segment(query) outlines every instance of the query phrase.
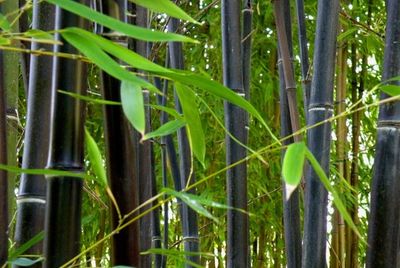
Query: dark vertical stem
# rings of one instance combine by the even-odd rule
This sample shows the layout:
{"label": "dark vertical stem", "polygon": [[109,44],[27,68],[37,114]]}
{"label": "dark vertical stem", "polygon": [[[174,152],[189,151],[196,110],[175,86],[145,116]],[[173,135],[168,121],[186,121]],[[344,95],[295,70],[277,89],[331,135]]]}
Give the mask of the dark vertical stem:
{"label": "dark vertical stem", "polygon": [[251,57],[252,35],[252,23],[253,13],[252,4],[252,0],[244,0],[243,9],[243,22],[242,41],[243,73],[243,86],[245,93],[246,98],[250,99],[251,72]]}
{"label": "dark vertical stem", "polygon": [[[399,149],[400,143],[400,104],[398,101],[393,103],[386,103],[380,106],[378,125],[378,131],[375,159],[375,165],[371,189],[371,199],[369,220],[368,241],[368,245],[366,267],[398,267],[399,263],[398,252],[399,252],[400,218],[400,204],[398,201],[398,194],[400,190],[400,153]],[[387,0],[387,13],[386,36],[382,81],[385,81],[400,74],[400,2],[395,0]],[[384,92],[381,96],[382,100],[388,97]],[[398,81],[393,82],[393,84],[400,85]]]}
{"label": "dark vertical stem", "polygon": [[[198,253],[199,251],[198,228],[197,215],[195,211],[190,208],[183,202],[181,204],[181,213],[183,232],[184,251]],[[187,183],[193,184],[195,181],[195,176],[194,172],[191,172],[192,167],[191,158],[191,151],[186,130],[185,128],[181,128],[178,132],[178,142],[180,166],[180,178],[182,187],[186,187]],[[169,46],[170,64],[172,68],[179,69],[184,69],[184,64],[182,44],[177,42],[170,42]],[[179,20],[172,18],[168,25],[168,30],[174,33],[177,29],[179,24]],[[197,255],[187,255],[186,258],[195,263],[200,263],[199,256]],[[177,110],[182,113],[182,109],[178,98],[175,93],[175,105]],[[191,189],[189,192],[193,194],[195,193],[195,189]],[[190,265],[186,265],[187,267],[191,267]]]}
{"label": "dark vertical stem", "polygon": [[302,84],[303,88],[303,92],[304,110],[306,119],[308,118],[307,114],[309,98],[310,98],[310,94],[311,82],[309,74],[309,65],[308,46],[308,42],[306,30],[305,16],[304,5],[304,0],[296,0],[296,10],[298,25],[298,34],[301,65]]}
{"label": "dark vertical stem", "polygon": [[[83,102],[65,95],[55,93],[60,89],[79,94],[85,94],[85,66],[83,62],[62,58],[55,57],[53,65],[53,81],[52,86],[53,98],[51,128],[51,138],[49,154],[48,168],[83,173],[83,137],[84,107]],[[44,267],[58,267],[78,254],[80,250],[81,216],[81,201],[83,180],[74,177],[62,176],[47,176],[47,198],[45,229],[44,254],[45,259]],[[60,29],[73,26],[82,27],[82,22],[80,18],[57,7],[55,28]],[[77,51],[57,34],[57,39],[64,43],[60,46],[56,46],[55,51],[66,53],[77,53]]]}
{"label": "dark vertical stem", "polygon": [[[240,19],[241,1],[237,0],[223,0],[221,3],[222,29],[223,63],[224,85],[230,88],[239,95],[245,96],[243,84],[243,73],[241,51],[241,24]],[[227,267],[249,267],[250,263],[249,252],[249,240],[248,217],[245,213],[229,209],[227,215]],[[246,163],[242,163],[231,168],[227,172],[227,198],[229,206],[247,211],[247,172]],[[247,115],[242,109],[226,101],[225,106],[225,125],[228,131],[240,141],[245,144],[247,143],[246,119]],[[246,157],[246,150],[227,135],[226,136],[226,164],[230,165]]]}
{"label": "dark vertical stem", "polygon": [[[30,58],[29,54],[23,53],[22,52],[20,56],[21,64],[21,70],[24,87],[25,92],[25,96],[28,96],[28,90],[29,84],[28,86],[29,76],[30,69],[29,71],[30,62]],[[25,32],[29,30],[28,13],[29,12],[24,12],[21,16],[19,20],[19,28],[20,32]],[[24,7],[26,3],[26,0],[19,0],[19,7],[20,9]],[[21,42],[21,46],[26,49],[26,44],[23,42]],[[54,23],[54,19],[49,20]]]}
{"label": "dark vertical stem", "polygon": [[[51,80],[51,72],[53,61],[51,57],[39,57],[32,54],[30,59],[29,92],[28,96],[27,119],[25,130],[23,159],[22,164],[22,168],[26,168],[41,169],[45,168],[48,155],[50,128]],[[17,199],[17,217],[15,231],[15,239],[17,247],[22,245],[44,229],[45,206],[46,200],[46,183],[44,175],[34,175],[22,174]],[[45,31],[49,31],[54,29],[54,16],[51,16],[55,10],[54,5],[43,2],[39,4],[37,0],[33,0],[33,29],[39,29]],[[42,243],[39,243],[28,250],[26,253],[38,255],[42,253]],[[51,46],[33,42],[31,50],[45,49],[50,50]],[[35,266],[39,267],[40,263]]]}
{"label": "dark vertical stem", "polygon": [[[137,170],[138,164],[138,152],[135,148],[132,130],[120,106],[104,106],[105,122],[105,137],[108,179],[113,193],[122,215],[129,213],[137,207],[139,202],[138,191],[138,174]],[[140,262],[139,229],[139,223],[135,222],[122,230],[117,234],[113,236],[111,243],[111,265],[124,265],[138,267]],[[103,72],[101,75],[102,93],[105,99],[119,102],[121,100],[120,91],[120,81]],[[124,0],[113,1],[103,0],[102,5],[103,13],[126,22],[127,20],[125,14],[128,3]],[[114,230],[119,224],[119,216],[114,206],[111,211],[112,219],[111,226]],[[127,43],[126,39],[121,41]],[[103,30],[107,32],[108,28]],[[114,40],[120,42],[121,40]]]}
{"label": "dark vertical stem", "polygon": [[[280,82],[280,99],[281,121],[281,137],[287,137],[300,128],[299,117],[297,110],[296,91],[296,86],[294,80],[293,65],[291,60],[293,53],[292,48],[290,6],[289,1],[285,0],[275,1],[275,15],[278,35],[279,57],[278,63]],[[301,238],[300,221],[299,198],[299,191],[296,189],[288,200],[286,196],[285,184],[283,184],[284,223],[286,257],[287,263],[287,267],[292,268],[301,266]],[[292,98],[291,102],[294,107],[292,108],[294,113],[290,114],[290,107],[289,98]],[[293,142],[293,138],[285,140],[285,146]],[[298,135],[294,137],[298,140],[302,138]],[[283,158],[284,152],[281,153]]]}
{"label": "dark vertical stem", "polygon": [[[7,172],[3,170],[0,170],[0,231],[0,245],[2,245],[0,248],[0,266],[6,263],[8,254],[8,189],[8,185]],[[5,92],[4,83],[4,73],[1,67],[0,74],[0,149],[0,163],[7,165],[7,144],[6,119]],[[0,52],[0,65],[4,64],[3,63],[3,52]]]}
{"label": "dark vertical stem", "polygon": [[[339,0],[319,0],[318,5],[317,25],[314,52],[314,73],[312,81],[308,111],[308,125],[311,126],[332,116],[333,111],[333,88],[335,64],[336,41],[338,20]],[[309,165],[306,172],[305,205],[305,217],[303,246],[302,267],[306,268],[317,267],[326,267],[326,236],[327,194],[326,190],[320,181],[318,176]],[[325,123],[317,127],[312,128],[308,130],[308,147],[322,167],[327,175],[329,173],[330,148],[331,138],[331,123]]]}

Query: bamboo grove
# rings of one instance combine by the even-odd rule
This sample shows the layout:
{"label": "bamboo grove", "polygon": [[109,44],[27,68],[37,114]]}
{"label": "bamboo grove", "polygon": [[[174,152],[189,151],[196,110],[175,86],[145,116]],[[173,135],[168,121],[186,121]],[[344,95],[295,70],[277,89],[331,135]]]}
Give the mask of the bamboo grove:
{"label": "bamboo grove", "polygon": [[375,0],[276,0],[270,1],[248,0],[0,0],[0,267],[290,267],[350,267],[399,267],[400,207],[398,200],[400,168],[399,96],[400,92],[400,3],[396,0],[379,1]]}

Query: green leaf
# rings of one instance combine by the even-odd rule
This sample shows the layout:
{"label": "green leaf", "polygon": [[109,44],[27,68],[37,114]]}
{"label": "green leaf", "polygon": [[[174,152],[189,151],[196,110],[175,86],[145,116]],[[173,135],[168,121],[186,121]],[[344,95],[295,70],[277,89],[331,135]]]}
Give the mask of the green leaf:
{"label": "green leaf", "polygon": [[41,262],[45,259],[43,258],[32,259],[24,258],[18,258],[14,260],[9,262],[10,263],[14,265],[19,266],[28,267],[40,262]]}
{"label": "green leaf", "polygon": [[145,129],[146,125],[145,120],[145,111],[144,106],[143,93],[141,87],[133,83],[125,81],[121,81],[121,99],[123,110],[126,116],[135,129],[143,135],[145,134]]}
{"label": "green leaf", "polygon": [[306,155],[307,160],[308,160],[324,186],[331,194],[333,198],[333,202],[341,215],[343,218],[347,223],[352,230],[356,233],[359,238],[365,242],[358,230],[352,219],[350,215],[347,211],[345,206],[342,201],[341,202],[340,196],[338,193],[331,185],[328,178],[323,169],[312,153],[306,146],[305,156]]}
{"label": "green leaf", "polygon": [[168,188],[163,188],[162,191],[177,198],[181,200],[185,203],[191,208],[199,214],[211,219],[218,223],[220,221],[215,217],[205,208],[202,205],[198,200],[202,198],[194,198],[192,197],[194,196],[184,192],[178,192]]}
{"label": "green leaf", "polygon": [[12,260],[23,254],[26,251],[38,243],[43,240],[44,236],[44,232],[42,231],[37,234],[30,239],[19,247],[13,250],[9,255],[9,259]]}
{"label": "green leaf", "polygon": [[121,103],[119,102],[112,101],[86,96],[79,94],[66,91],[62,90],[57,90],[59,93],[67,95],[77,99],[93,103],[97,104],[106,105],[121,105]]}
{"label": "green leaf", "polygon": [[85,129],[85,133],[86,147],[88,152],[88,156],[94,172],[96,176],[97,180],[101,186],[106,187],[107,187],[108,183],[105,169],[103,163],[103,159],[101,155],[101,153],[97,145],[97,144],[86,128]]}
{"label": "green leaf", "polygon": [[189,42],[198,43],[198,42],[188,37],[176,34],[154,31],[149,29],[143,28],[125,23],[118,20],[95,11],[84,5],[71,0],[45,0],[52,4],[57,5],[64,9],[80,16],[89,20],[103,25],[117,32],[119,32],[136,39],[153,42],[162,41],[168,41]]}
{"label": "green leaf", "polygon": [[11,40],[8,38],[0,37],[0,45],[10,45],[11,44]]}
{"label": "green leaf", "polygon": [[54,40],[54,36],[51,34],[47,32],[37,29],[30,29],[24,33],[25,36],[35,38],[47,40]]}
{"label": "green leaf", "polygon": [[281,144],[279,140],[273,133],[266,123],[262,116],[258,112],[248,101],[230,89],[211,79],[207,77],[190,72],[186,71],[178,70],[174,70],[174,73],[162,74],[166,77],[179,82],[183,84],[192,86],[208,92],[216,96],[226,100],[240,107],[245,110],[259,120],[262,124],[267,130],[273,139],[279,144]]}
{"label": "green leaf", "polygon": [[150,89],[154,91],[159,92],[152,84],[144,80],[137,77],[132,73],[123,68],[92,41],[70,31],[62,32],[62,36],[72,45],[80,51],[86,56],[95,64],[104,71],[110,75],[120,80],[123,80],[131,82],[143,87]]}
{"label": "green leaf", "polygon": [[153,105],[149,104],[151,105],[147,105],[154,109],[162,111],[167,113],[178,119],[182,119],[183,117],[182,115],[178,113],[175,109],[166,107],[165,106],[157,105]]}
{"label": "green leaf", "polygon": [[122,61],[127,63],[131,65],[132,67],[147,71],[167,73],[172,71],[153,62],[129,49],[113,42],[105,38],[89,32],[79,28],[71,27],[62,31],[64,32],[69,32],[74,34],[79,35],[83,38],[89,40],[108,53],[114,56]]}
{"label": "green leaf", "polygon": [[358,30],[358,29],[354,27],[355,28],[351,28],[344,32],[343,32],[338,35],[337,40],[338,42],[341,41],[351,38],[349,37],[353,35],[352,34]]}
{"label": "green leaf", "polygon": [[4,31],[11,31],[11,25],[7,18],[7,17],[0,13],[0,28]]}
{"label": "green leaf", "polygon": [[91,177],[84,173],[67,171],[62,170],[48,169],[25,169],[14,166],[4,165],[5,164],[0,164],[0,170],[4,170],[10,172],[18,174],[22,174],[23,173],[33,175],[38,175],[57,176],[72,177],[76,178],[87,179],[91,178]]}
{"label": "green leaf", "polygon": [[176,5],[172,2],[168,0],[150,0],[152,1],[146,0],[129,0],[131,1],[138,5],[142,6],[156,12],[163,13],[164,13],[172,17],[178,18],[184,20],[197,24],[201,24],[195,20],[186,13]]}
{"label": "green leaf", "polygon": [[380,85],[380,89],[387,94],[391,96],[399,96],[400,94],[400,86],[396,85],[382,85],[381,87]]}
{"label": "green leaf", "polygon": [[283,178],[286,184],[286,197],[288,200],[295,189],[296,189],[300,182],[302,177],[304,164],[305,160],[306,146],[304,142],[294,143],[289,145],[287,149],[284,157],[283,164],[282,168]]}
{"label": "green leaf", "polygon": [[147,255],[151,254],[156,255],[162,255],[166,256],[170,259],[174,259],[176,263],[175,262],[175,267],[181,267],[176,264],[180,263],[185,263],[192,267],[200,268],[204,268],[204,267],[187,259],[186,256],[200,256],[203,258],[215,258],[215,255],[214,255],[210,253],[201,252],[197,252],[183,251],[175,249],[151,248],[146,251],[141,253],[141,255]]}
{"label": "green leaf", "polygon": [[184,120],[180,119],[175,119],[177,120],[170,121],[166,123],[161,126],[156,130],[152,132],[148,133],[147,133],[142,137],[142,141],[157,137],[159,137],[169,135],[176,132],[177,130],[186,125],[186,123]]}
{"label": "green leaf", "polygon": [[205,169],[205,139],[200,117],[198,111],[196,101],[195,103],[196,96],[192,90],[186,87],[179,83],[175,83],[176,89],[177,94],[179,98],[187,125],[188,135],[193,152],[196,157]]}

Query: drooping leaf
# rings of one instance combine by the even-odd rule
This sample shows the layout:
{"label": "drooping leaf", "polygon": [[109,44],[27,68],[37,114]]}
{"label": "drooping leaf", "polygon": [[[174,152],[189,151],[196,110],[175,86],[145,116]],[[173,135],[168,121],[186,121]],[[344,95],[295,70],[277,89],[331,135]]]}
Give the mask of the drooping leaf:
{"label": "drooping leaf", "polygon": [[186,13],[175,4],[169,0],[154,0],[150,1],[146,0],[129,0],[131,1],[138,5],[142,6],[156,12],[164,13],[172,17],[178,18],[184,20],[197,24],[201,24],[195,20]]}
{"label": "drooping leaf", "polygon": [[144,135],[146,123],[145,122],[145,111],[144,106],[143,93],[141,87],[133,83],[126,81],[121,81],[121,99],[123,110],[129,121],[137,131]]}
{"label": "drooping leaf", "polygon": [[303,169],[305,160],[306,146],[304,142],[294,143],[289,145],[285,153],[282,169],[283,177],[284,180],[287,185],[286,192],[286,198],[289,199],[292,193],[300,183],[303,172]]}
{"label": "drooping leaf", "polygon": [[67,32],[62,32],[62,36],[72,45],[80,51],[101,69],[110,75],[120,80],[128,81],[144,87],[154,91],[159,92],[152,84],[144,80],[137,77],[132,73],[123,68],[109,56],[100,48],[96,44],[85,38],[80,35],[74,33],[70,31],[65,31]]}
{"label": "drooping leaf", "polygon": [[170,121],[166,123],[161,126],[156,130],[152,132],[147,133],[142,137],[142,141],[157,137],[159,137],[169,135],[176,132],[177,130],[186,125],[186,122],[182,119],[175,119],[177,120]]}
{"label": "drooping leaf", "polygon": [[198,112],[197,105],[195,101],[196,97],[193,91],[179,83],[176,83],[176,91],[180,101],[185,119],[187,123],[188,135],[193,152],[193,153],[202,165],[205,167],[205,162],[204,164],[205,156],[205,139],[200,117]]}
{"label": "drooping leaf", "polygon": [[97,144],[86,128],[85,129],[85,134],[86,146],[90,162],[92,166],[93,170],[100,185],[104,187],[107,187],[108,183],[105,169],[103,163],[103,159],[100,151]]}
{"label": "drooping leaf", "polygon": [[9,262],[10,263],[13,265],[25,267],[28,267],[40,262],[41,262],[45,259],[43,258],[30,259],[28,258],[18,258]]}
{"label": "drooping leaf", "polygon": [[79,94],[66,91],[62,90],[57,90],[57,92],[70,96],[74,98],[92,103],[103,105],[121,105],[121,103],[119,102],[112,101],[86,96]]}
{"label": "drooping leaf", "polygon": [[126,35],[133,38],[141,40],[153,42],[162,41],[166,41],[189,42],[198,43],[198,42],[188,37],[176,34],[155,31],[148,29],[124,23],[118,20],[93,10],[88,7],[84,5],[71,0],[45,0],[52,4],[57,5],[64,9],[80,16],[89,20],[103,25],[113,30]]}
{"label": "drooping leaf", "polygon": [[191,208],[199,214],[211,219],[218,223],[220,221],[215,217],[205,208],[203,206],[199,201],[202,198],[193,198],[190,194],[183,192],[178,192],[168,188],[163,188],[162,191],[177,198],[181,200],[185,203]]}

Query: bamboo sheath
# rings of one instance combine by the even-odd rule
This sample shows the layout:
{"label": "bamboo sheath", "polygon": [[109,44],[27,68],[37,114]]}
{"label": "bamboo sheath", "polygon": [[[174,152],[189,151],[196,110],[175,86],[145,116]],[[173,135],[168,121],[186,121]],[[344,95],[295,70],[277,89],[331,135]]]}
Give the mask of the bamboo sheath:
{"label": "bamboo sheath", "polygon": [[[370,268],[375,267],[398,267],[400,264],[398,256],[399,251],[400,225],[399,221],[400,217],[400,204],[398,201],[398,194],[400,190],[400,153],[399,149],[400,143],[400,104],[398,101],[384,104],[380,106],[378,122],[378,131],[375,159],[374,173],[371,188],[371,199],[369,221],[367,258],[366,263],[366,267]],[[385,48],[382,80],[385,81],[389,79],[400,75],[400,2],[395,0],[387,0],[387,16]],[[382,93],[381,98],[382,100],[388,97],[386,94]],[[398,81],[393,82],[393,84],[400,85]]]}
{"label": "bamboo sheath", "polygon": [[[56,94],[56,89],[62,89],[78,94],[85,94],[86,69],[83,62],[55,57],[53,65],[53,75],[52,90],[53,94],[52,105],[51,134],[48,168],[83,173],[83,138],[84,108],[83,102],[62,94]],[[44,256],[45,258],[44,267],[58,267],[78,254],[80,250],[81,216],[82,179],[70,177],[47,176],[47,192],[46,196],[47,202],[45,224]],[[55,28],[60,29],[72,26],[83,26],[80,18],[57,7]],[[63,42],[62,46],[55,46],[55,52],[76,53],[74,48],[57,35],[57,39]]]}
{"label": "bamboo sheath", "polygon": [[[183,203],[181,203],[181,213],[183,232],[183,242],[185,251],[190,252],[199,252],[198,223],[196,212]],[[195,175],[192,171],[191,152],[186,130],[185,128],[181,128],[178,132],[178,142],[180,166],[180,178],[182,187],[186,187],[187,183],[193,184],[195,181]],[[169,46],[170,64],[172,68],[179,69],[184,69],[184,61],[183,57],[182,44],[177,42],[170,42]],[[168,25],[168,30],[171,32],[176,32],[179,25],[179,20],[172,18]],[[198,255],[187,255],[186,258],[195,263],[200,263],[200,259]],[[177,95],[175,93],[175,106],[178,112],[182,113],[182,109]],[[195,193],[195,189],[188,191],[193,194]],[[186,267],[192,267],[192,266],[186,263]]]}
{"label": "bamboo sheath", "polygon": [[[25,129],[24,146],[22,168],[27,169],[32,168],[37,169],[41,169],[45,168],[48,156],[50,129],[51,80],[51,70],[53,62],[52,57],[39,57],[32,54],[30,57],[30,67],[28,95],[27,121]],[[15,232],[15,240],[17,246],[23,245],[44,229],[45,210],[46,198],[46,183],[44,175],[34,175],[22,174],[17,199],[17,214]],[[33,23],[32,28],[46,31],[54,30],[54,5],[43,3],[39,4],[36,0],[33,3]],[[43,243],[38,243],[25,252],[28,254],[35,254],[40,255],[42,252]],[[50,45],[45,45],[36,43],[32,43],[31,50],[44,49],[51,50]],[[38,263],[33,267],[38,267],[42,265]],[[20,267],[15,264],[14,267]]]}
{"label": "bamboo sheath", "polygon": [[[223,75],[224,85],[230,88],[239,95],[245,96],[243,81],[243,62],[241,52],[241,27],[240,13],[241,7],[241,1],[237,0],[223,0],[221,3],[221,13],[223,66]],[[230,209],[227,214],[227,267],[250,267],[249,250],[249,240],[248,217],[246,214]],[[247,170],[246,163],[244,162],[227,170],[226,176],[227,186],[227,202],[229,206],[247,211]],[[245,144],[247,143],[247,132],[246,127],[247,115],[245,111],[230,103],[225,102],[224,106],[225,110],[225,126],[228,131],[240,141]],[[246,149],[239,145],[226,134],[226,164],[230,165],[246,157]]]}
{"label": "bamboo sheath", "polygon": [[[278,38],[279,54],[279,58],[278,62],[280,82],[280,99],[281,121],[281,137],[286,137],[298,130],[299,124],[299,117],[297,109],[296,91],[296,87],[294,79],[293,67],[291,59],[292,55],[291,23],[290,12],[290,3],[286,0],[275,1],[275,14]],[[285,186],[283,182],[284,227],[286,248],[285,246],[287,266],[291,268],[301,266],[301,240],[299,200],[299,191],[297,188],[287,201]],[[285,145],[288,145],[294,141],[292,138],[285,141]],[[293,116],[290,112],[290,103],[294,104],[291,110],[296,112]],[[294,137],[298,140],[302,138],[298,135]],[[295,93],[289,95],[290,91]],[[283,159],[284,152],[281,154]],[[295,98],[291,100],[288,98]]]}
{"label": "bamboo sheath", "polygon": [[[314,52],[314,71],[312,80],[308,110],[308,125],[310,126],[327,119],[331,117],[333,112],[333,86],[335,66],[336,40],[338,20],[339,4],[339,0],[319,0],[318,5],[317,25]],[[302,261],[302,268],[326,267],[326,230],[327,200],[327,192],[312,167],[308,166],[306,170],[304,231]],[[331,134],[331,123],[325,123],[317,127],[308,130],[308,148],[315,157],[327,175],[329,175],[329,169]]]}

